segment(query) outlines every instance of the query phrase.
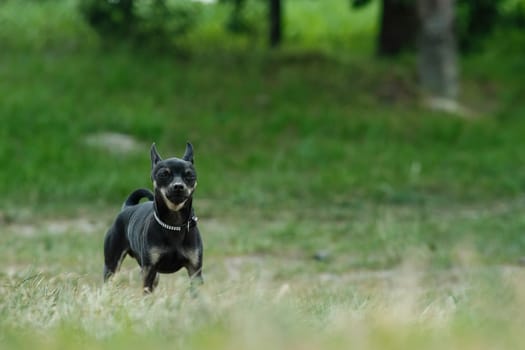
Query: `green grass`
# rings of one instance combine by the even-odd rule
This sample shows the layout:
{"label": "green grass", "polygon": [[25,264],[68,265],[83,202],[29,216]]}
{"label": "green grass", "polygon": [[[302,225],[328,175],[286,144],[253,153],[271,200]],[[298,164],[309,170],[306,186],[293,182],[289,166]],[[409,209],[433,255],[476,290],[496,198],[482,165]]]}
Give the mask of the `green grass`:
{"label": "green grass", "polygon": [[[462,102],[479,115],[474,121],[421,108],[413,56],[387,61],[373,58],[376,7],[350,12],[347,1],[288,1],[285,46],[276,52],[266,52],[260,22],[251,34],[229,37],[221,26],[228,13],[224,7],[204,7],[195,31],[185,39],[186,53],[176,56],[140,53],[121,48],[104,48],[75,12],[75,1],[10,1],[0,2],[0,124],[0,223],[0,343],[2,348],[166,348],[257,348],[466,349],[521,348],[524,299],[523,272],[519,265],[524,255],[525,132],[521,48],[522,35],[498,32],[485,53],[462,59]],[[101,286],[103,234],[128,193],[138,187],[149,187],[149,147],[154,141],[163,156],[181,156],[187,139],[194,143],[199,182],[195,201],[205,242],[205,284],[198,299],[189,298],[185,272],[162,277],[158,292],[143,299],[137,265],[130,259],[110,286]],[[126,154],[89,145],[89,135],[113,131],[134,137],[138,146]],[[264,8],[259,3],[246,14],[251,18],[261,18]]]}

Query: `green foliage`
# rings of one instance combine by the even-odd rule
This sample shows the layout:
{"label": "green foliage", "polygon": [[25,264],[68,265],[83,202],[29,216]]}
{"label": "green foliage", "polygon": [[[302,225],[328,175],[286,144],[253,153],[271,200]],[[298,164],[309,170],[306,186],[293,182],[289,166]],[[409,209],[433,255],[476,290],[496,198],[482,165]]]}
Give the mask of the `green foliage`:
{"label": "green foliage", "polygon": [[363,6],[367,5],[373,0],[351,0],[350,2],[352,7],[355,8],[359,8]]}
{"label": "green foliage", "polygon": [[266,6],[265,1],[257,0],[219,0],[219,4],[223,7],[228,9],[228,15],[225,21],[224,26],[227,31],[232,34],[242,36],[247,36],[253,39],[262,32],[262,28],[266,28],[267,24]]}
{"label": "green foliage", "polygon": [[[460,201],[491,199],[519,194],[523,187],[525,173],[509,170],[521,160],[515,148],[523,143],[522,133],[525,127],[515,115],[520,113],[519,95],[516,90],[520,85],[511,69],[501,75],[505,88],[499,88],[501,83],[479,83],[466,72],[465,93],[482,111],[500,103],[500,96],[508,98],[504,121],[489,120],[477,123],[458,122],[421,109],[417,102],[417,83],[412,74],[413,62],[394,64],[370,61],[367,54],[348,50],[346,63],[315,50],[285,52],[277,57],[256,55],[237,59],[213,50],[213,57],[196,55],[191,64],[175,62],[169,57],[156,57],[153,65],[148,57],[131,57],[120,51],[101,56],[96,50],[44,55],[9,54],[3,56],[1,93],[3,97],[2,111],[3,139],[6,145],[1,154],[4,166],[0,186],[4,198],[15,201],[22,192],[35,206],[51,202],[119,202],[129,190],[129,183],[148,187],[147,153],[133,153],[120,160],[112,156],[101,157],[101,151],[87,146],[82,140],[96,132],[110,131],[128,134],[139,140],[145,149],[153,140],[174,152],[180,148],[178,140],[191,139],[202,152],[202,174],[211,172],[225,185],[216,187],[203,180],[198,190],[207,198],[228,200],[229,205],[254,205],[265,208],[323,201],[348,205],[362,200],[397,203],[416,203],[453,198]],[[11,162],[9,155],[18,149],[29,155],[31,162]],[[486,75],[505,66],[488,61],[476,73]],[[336,29],[311,20],[311,30],[327,31]],[[322,173],[313,168],[318,159],[323,159]],[[303,38],[302,44],[313,45],[312,38]],[[473,178],[479,179],[478,186],[468,186]],[[520,68],[507,57],[508,67]],[[268,174],[279,168],[279,178]],[[265,189],[283,187],[282,191],[271,192]],[[332,46],[340,47],[339,36]],[[307,14],[319,13],[318,6]],[[373,14],[360,12],[368,17],[373,21]],[[334,11],[339,15],[346,16],[348,12]],[[29,128],[18,128],[22,121]],[[323,190],[328,181],[331,190]],[[450,152],[450,156],[442,157],[444,151]],[[301,20],[291,15],[292,22]],[[360,39],[352,45],[362,45]],[[367,164],[382,164],[370,168]],[[60,31],[67,33],[69,26]]]}
{"label": "green foliage", "polygon": [[250,31],[251,25],[246,18],[244,13],[244,9],[246,4],[246,0],[221,0],[221,2],[226,4],[230,3],[232,4],[231,13],[226,24],[226,28],[233,33],[245,33]]}
{"label": "green foliage", "polygon": [[104,40],[108,40],[112,43],[123,40],[128,41],[142,48],[149,46],[158,49],[175,48],[182,38],[191,29],[196,19],[196,6],[189,1],[179,1],[174,3],[163,0],[120,0],[116,1],[102,0],[81,0],[80,5],[81,12],[86,20],[100,35]]}
{"label": "green foliage", "polygon": [[525,0],[509,0],[504,3],[501,11],[503,15],[504,19],[501,24],[505,27],[516,28],[523,30],[525,27]]}
{"label": "green foliage", "polygon": [[501,13],[501,9],[506,0],[458,0],[457,20],[458,36],[459,45],[463,51],[471,51],[480,45],[483,39],[487,37],[500,22],[502,18]]}
{"label": "green foliage", "polygon": [[103,36],[125,37],[131,35],[133,30],[136,25],[137,18],[134,9],[134,1],[132,0],[113,1],[101,0],[82,0],[80,4],[81,12],[89,24],[94,28]]}

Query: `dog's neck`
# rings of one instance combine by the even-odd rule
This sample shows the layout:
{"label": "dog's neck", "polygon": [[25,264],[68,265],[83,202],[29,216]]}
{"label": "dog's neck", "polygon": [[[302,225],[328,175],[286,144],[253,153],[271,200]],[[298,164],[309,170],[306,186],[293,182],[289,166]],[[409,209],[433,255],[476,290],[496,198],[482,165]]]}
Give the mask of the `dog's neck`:
{"label": "dog's neck", "polygon": [[169,225],[176,226],[181,226],[187,224],[192,216],[192,197],[190,196],[179,210],[175,211],[170,209],[166,204],[162,196],[156,190],[154,201],[154,209],[159,219],[163,222]]}

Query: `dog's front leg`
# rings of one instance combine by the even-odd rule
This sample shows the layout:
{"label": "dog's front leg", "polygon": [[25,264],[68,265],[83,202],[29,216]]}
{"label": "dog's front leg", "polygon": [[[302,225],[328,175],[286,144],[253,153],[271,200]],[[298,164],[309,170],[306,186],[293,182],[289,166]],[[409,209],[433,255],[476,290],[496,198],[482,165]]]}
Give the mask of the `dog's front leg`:
{"label": "dog's front leg", "polygon": [[144,294],[148,294],[152,293],[156,285],[155,281],[157,280],[157,273],[156,269],[152,266],[144,266],[142,270],[143,280],[143,290]]}
{"label": "dog's front leg", "polygon": [[190,279],[190,283],[193,285],[201,285],[204,283],[202,275],[202,269],[200,266],[199,268],[191,269],[189,267],[188,272],[188,274]]}
{"label": "dog's front leg", "polygon": [[190,281],[190,294],[194,297],[198,297],[198,286],[202,285],[204,283],[202,275],[202,265],[196,266],[194,266],[190,264],[190,265],[186,267]]}

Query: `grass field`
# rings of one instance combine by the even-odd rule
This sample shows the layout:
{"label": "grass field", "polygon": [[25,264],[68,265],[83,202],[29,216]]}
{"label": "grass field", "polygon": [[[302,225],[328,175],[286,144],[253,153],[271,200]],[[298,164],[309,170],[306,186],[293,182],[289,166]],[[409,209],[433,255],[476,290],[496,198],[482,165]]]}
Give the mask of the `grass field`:
{"label": "grass field", "polygon": [[[122,48],[101,48],[98,38],[84,25],[76,13],[76,1],[0,1],[0,194],[0,347],[54,349],[148,348],[233,349],[516,349],[525,347],[521,334],[524,325],[525,287],[525,215],[525,135],[522,36],[497,33],[484,52],[462,59],[462,103],[477,115],[470,120],[421,108],[413,56],[388,61],[373,58],[376,7],[353,13],[344,1],[302,1],[287,6],[286,44],[278,52],[266,52],[263,40],[247,36],[230,37],[220,28],[226,9],[204,6],[201,20],[185,43],[187,52],[176,57],[133,52]],[[205,283],[197,299],[190,298],[185,272],[161,277],[159,288],[152,296],[141,296],[139,268],[129,259],[111,284],[102,286],[102,237],[127,194],[136,187],[149,187],[149,146],[155,141],[162,156],[181,156],[187,139],[193,142],[199,182],[195,203],[205,244]],[[116,142],[105,144],[107,135],[125,137],[128,143]],[[261,15],[255,6],[252,18]],[[322,9],[330,21],[319,15]]]}

